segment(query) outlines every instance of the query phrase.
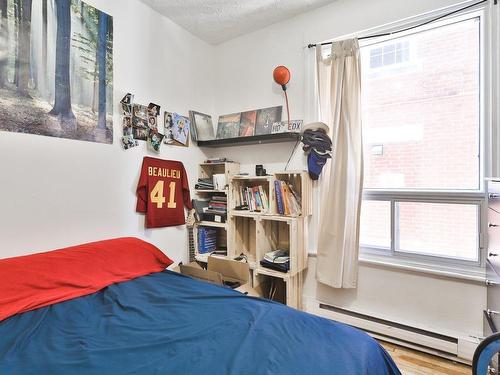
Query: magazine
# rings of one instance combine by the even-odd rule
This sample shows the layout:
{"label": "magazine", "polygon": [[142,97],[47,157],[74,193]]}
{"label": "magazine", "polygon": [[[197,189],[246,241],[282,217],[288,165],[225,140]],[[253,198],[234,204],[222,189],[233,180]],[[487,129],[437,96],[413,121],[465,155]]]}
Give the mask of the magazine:
{"label": "magazine", "polygon": [[272,129],[272,125],[277,122],[281,121],[282,113],[282,106],[278,106],[276,107],[271,107],[257,110],[257,113],[255,129],[255,135],[271,134]]}
{"label": "magazine", "polygon": [[240,125],[239,130],[239,136],[241,137],[250,136],[254,136],[256,121],[257,113],[256,109],[251,111],[243,112],[241,115]]}
{"label": "magazine", "polygon": [[217,134],[217,139],[234,138],[239,137],[239,130],[241,115],[241,113],[233,113],[235,114],[224,115],[219,117],[218,121]]}

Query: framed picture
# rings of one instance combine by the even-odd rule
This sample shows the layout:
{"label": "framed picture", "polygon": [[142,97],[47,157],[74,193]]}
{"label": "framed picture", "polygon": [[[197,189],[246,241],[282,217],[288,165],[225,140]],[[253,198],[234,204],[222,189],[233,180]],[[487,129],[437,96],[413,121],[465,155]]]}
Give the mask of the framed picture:
{"label": "framed picture", "polygon": [[236,113],[220,116],[218,120],[217,135],[217,139],[234,138],[239,137],[239,130],[241,115],[241,113]]}
{"label": "framed picture", "polygon": [[239,137],[253,136],[255,132],[255,128],[257,115],[257,110],[253,110],[251,111],[242,112],[241,117],[239,131]]}
{"label": "framed picture", "polygon": [[173,112],[172,119],[173,123],[172,128],[172,132],[173,140],[178,143],[182,145],[187,146],[189,141],[190,123],[189,118],[183,116]]}
{"label": "framed picture", "polygon": [[191,124],[191,131],[192,139],[196,141],[202,141],[213,140],[215,137],[213,124],[211,116],[209,115],[194,111],[189,111],[189,116]]}
{"label": "framed picture", "polygon": [[255,135],[271,134],[273,124],[281,121],[282,113],[282,106],[278,106],[272,107],[257,110],[257,115],[255,129]]}

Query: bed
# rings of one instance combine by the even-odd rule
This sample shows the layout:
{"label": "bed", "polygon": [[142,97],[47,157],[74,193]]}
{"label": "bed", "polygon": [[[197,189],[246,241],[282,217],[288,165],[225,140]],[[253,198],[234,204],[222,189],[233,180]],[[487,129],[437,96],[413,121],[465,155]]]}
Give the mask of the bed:
{"label": "bed", "polygon": [[[28,256],[13,265],[0,260],[0,274],[7,275],[0,289],[0,325],[0,374],[19,375],[40,374],[55,375],[202,374],[400,374],[392,359],[378,343],[366,334],[354,328],[292,309],[275,302],[246,296],[234,290],[206,283],[164,269],[165,261],[150,268],[143,266],[139,277],[125,267],[135,267],[138,262],[128,261],[131,265],[115,264],[120,261],[85,259],[82,264],[70,257],[77,267],[65,266],[62,279],[57,270],[69,262],[66,255],[62,260],[50,258],[50,281],[39,275],[45,269]],[[102,254],[107,247],[121,249],[118,254],[129,257],[128,248],[146,244],[139,240],[127,238],[100,242],[97,251],[83,254],[87,258]],[[82,280],[82,266],[88,268],[117,267],[110,275],[100,275]],[[21,267],[29,268],[30,274],[18,283],[12,282]],[[71,249],[64,249],[65,254],[71,254]],[[34,299],[33,294],[43,295]]]}

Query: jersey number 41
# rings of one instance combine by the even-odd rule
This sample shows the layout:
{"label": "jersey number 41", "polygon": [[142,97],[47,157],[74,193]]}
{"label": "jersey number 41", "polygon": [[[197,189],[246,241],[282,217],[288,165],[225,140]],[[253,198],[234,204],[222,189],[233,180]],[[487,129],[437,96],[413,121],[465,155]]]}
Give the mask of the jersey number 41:
{"label": "jersey number 41", "polygon": [[[157,208],[161,209],[166,200],[164,196],[164,180],[159,180],[152,189],[150,193],[150,202],[155,203]],[[167,204],[167,208],[176,208],[175,195],[175,191],[176,183],[177,182],[173,181],[169,183],[169,200]]]}

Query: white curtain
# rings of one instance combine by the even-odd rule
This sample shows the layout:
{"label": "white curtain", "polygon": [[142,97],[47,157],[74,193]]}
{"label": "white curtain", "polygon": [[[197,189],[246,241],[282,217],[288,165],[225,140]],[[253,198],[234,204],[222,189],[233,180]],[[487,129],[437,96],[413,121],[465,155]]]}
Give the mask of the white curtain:
{"label": "white curtain", "polygon": [[356,288],[358,271],[359,233],[360,212],[363,178],[363,158],[361,116],[361,92],[360,53],[357,38],[333,43],[329,57],[323,57],[321,45],[316,45],[317,78],[319,95],[321,120],[329,125],[333,146],[333,158],[325,166],[321,180],[321,208],[319,226],[316,279],[321,283],[337,288]]}

